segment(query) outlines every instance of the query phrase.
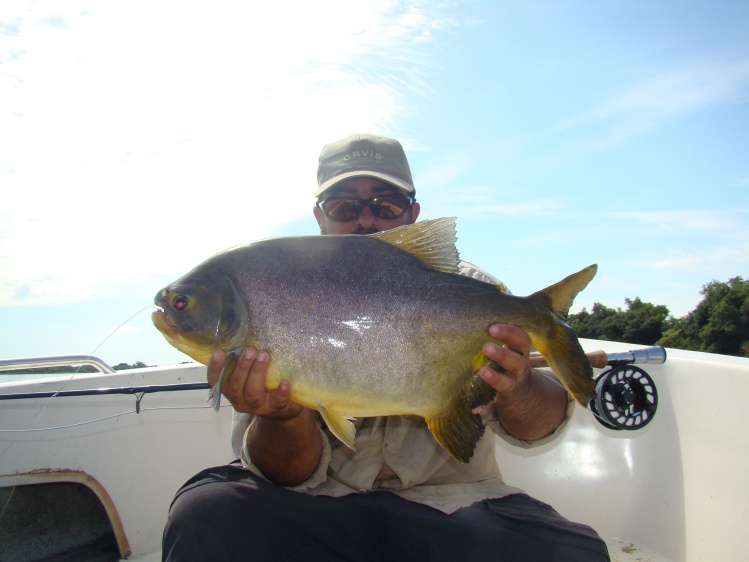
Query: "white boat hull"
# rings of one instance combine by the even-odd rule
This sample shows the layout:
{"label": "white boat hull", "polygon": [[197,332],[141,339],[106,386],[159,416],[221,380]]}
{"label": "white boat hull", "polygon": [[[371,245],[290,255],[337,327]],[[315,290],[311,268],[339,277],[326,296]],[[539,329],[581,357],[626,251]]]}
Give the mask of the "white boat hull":
{"label": "white boat hull", "polygon": [[[660,405],[652,423],[635,432],[609,430],[597,423],[591,413],[579,406],[561,438],[538,448],[520,449],[498,440],[498,462],[506,481],[549,503],[568,518],[590,524],[608,541],[613,560],[667,561],[744,560],[743,538],[749,528],[749,489],[742,483],[749,457],[745,433],[749,426],[749,410],[743,402],[749,392],[749,360],[669,349],[666,364],[643,366],[657,384]],[[73,479],[98,491],[117,536],[121,552],[133,560],[160,560],[161,536],[171,499],[181,484],[203,468],[232,461],[229,435],[232,415],[229,407],[216,414],[206,404],[207,390],[146,394],[140,403],[140,413],[135,413],[136,397],[121,395],[24,399],[0,402],[0,489],[58,479]],[[192,365],[125,371],[107,375],[81,375],[74,378],[0,384],[0,394],[50,390],[170,384],[205,381],[205,367]],[[638,346],[581,339],[586,351],[603,349],[609,352],[627,351]]]}

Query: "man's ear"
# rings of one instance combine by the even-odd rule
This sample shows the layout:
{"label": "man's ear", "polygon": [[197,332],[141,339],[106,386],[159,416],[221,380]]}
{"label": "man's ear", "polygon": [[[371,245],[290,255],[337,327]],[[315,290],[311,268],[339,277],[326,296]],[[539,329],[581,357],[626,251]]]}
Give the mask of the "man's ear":
{"label": "man's ear", "polygon": [[416,222],[418,217],[420,213],[420,205],[418,202],[414,202],[411,207],[410,212],[411,210],[411,218],[414,223]]}
{"label": "man's ear", "polygon": [[322,226],[322,222],[324,218],[324,215],[322,211],[319,207],[315,206],[314,208],[313,206],[313,213],[320,229],[321,234],[323,230]]}

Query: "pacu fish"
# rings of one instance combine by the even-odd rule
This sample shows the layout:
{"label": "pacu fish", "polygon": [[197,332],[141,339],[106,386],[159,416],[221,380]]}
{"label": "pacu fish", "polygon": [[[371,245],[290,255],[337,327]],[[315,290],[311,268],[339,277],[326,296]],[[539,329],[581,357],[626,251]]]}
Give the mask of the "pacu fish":
{"label": "pacu fish", "polygon": [[468,462],[484,429],[481,419],[470,410],[493,400],[494,390],[477,375],[478,368],[488,362],[481,352],[492,323],[510,323],[525,330],[564,386],[579,403],[587,407],[593,392],[592,369],[573,331],[564,320],[575,297],[595,276],[597,265],[590,266],[541,291],[524,298],[506,294],[498,286],[459,275],[454,217],[416,223],[369,235],[304,236],[269,239],[240,246],[215,255],[157,294],[153,322],[171,344],[204,365],[217,347],[226,351],[229,359],[219,382],[210,392],[215,408],[219,408],[220,389],[242,350],[248,346],[268,351],[271,357],[266,380],[268,390],[275,389],[283,378],[291,382],[291,400],[318,411],[332,432],[353,450],[356,430],[349,418],[409,414],[423,417],[435,438],[457,461]]}

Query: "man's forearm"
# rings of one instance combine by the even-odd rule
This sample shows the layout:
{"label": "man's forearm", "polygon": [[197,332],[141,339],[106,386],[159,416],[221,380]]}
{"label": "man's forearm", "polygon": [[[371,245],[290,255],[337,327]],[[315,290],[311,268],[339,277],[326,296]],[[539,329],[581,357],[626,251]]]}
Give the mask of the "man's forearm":
{"label": "man's forearm", "polygon": [[292,486],[307,480],[318,465],[322,451],[322,438],[312,410],[305,408],[298,416],[288,419],[276,419],[259,416],[255,419],[247,438],[247,446],[252,461],[269,480],[282,486]]}
{"label": "man's forearm", "polygon": [[525,382],[523,388],[513,396],[512,400],[496,401],[493,406],[503,429],[516,438],[529,441],[542,438],[556,430],[565,419],[568,401],[567,391],[556,381],[537,370],[532,370]]}

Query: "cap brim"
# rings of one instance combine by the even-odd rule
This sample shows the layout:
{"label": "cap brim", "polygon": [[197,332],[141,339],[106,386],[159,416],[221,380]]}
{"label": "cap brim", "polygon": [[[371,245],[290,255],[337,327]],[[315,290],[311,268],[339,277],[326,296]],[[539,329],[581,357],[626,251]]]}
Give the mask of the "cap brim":
{"label": "cap brim", "polygon": [[349,178],[362,177],[370,177],[380,179],[408,193],[414,192],[414,186],[403,180],[394,176],[378,172],[362,170],[358,170],[337,175],[320,185],[314,193],[314,197],[318,197],[323,193],[338,183]]}

